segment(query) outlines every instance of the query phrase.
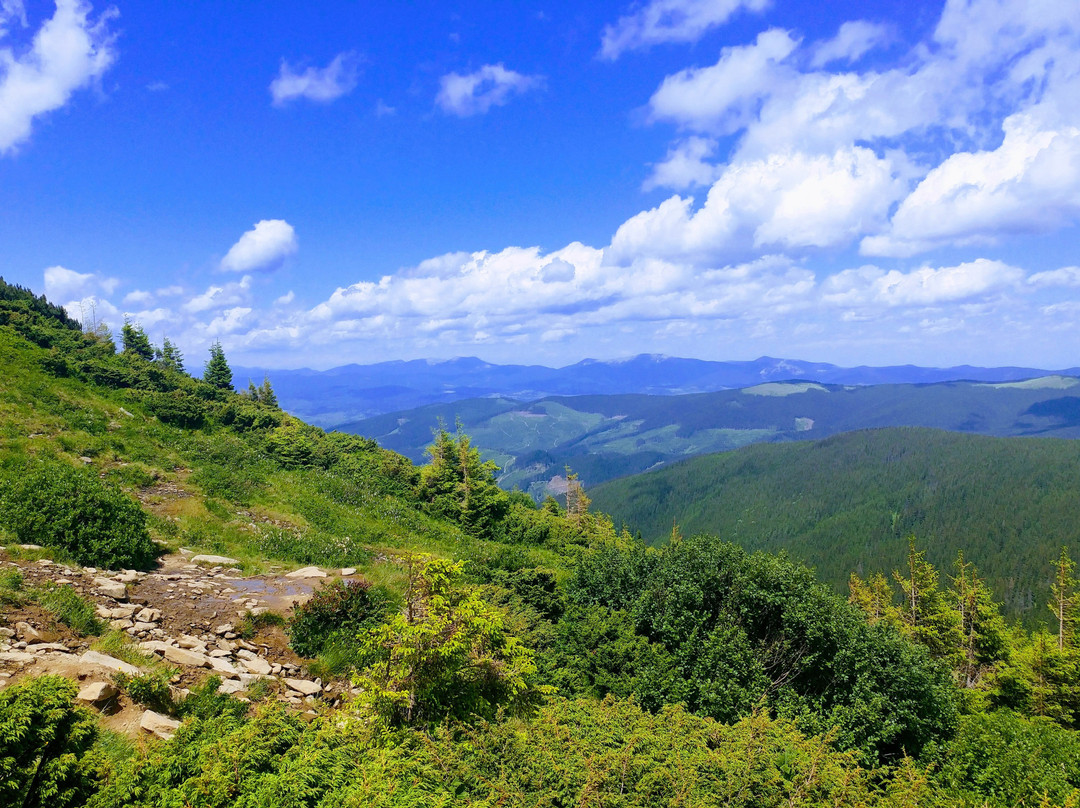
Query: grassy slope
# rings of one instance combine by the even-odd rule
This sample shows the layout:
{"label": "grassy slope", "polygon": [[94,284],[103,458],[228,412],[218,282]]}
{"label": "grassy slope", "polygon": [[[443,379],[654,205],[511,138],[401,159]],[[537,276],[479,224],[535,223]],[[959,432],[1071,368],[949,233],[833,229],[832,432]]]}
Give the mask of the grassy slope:
{"label": "grassy slope", "polygon": [[683,533],[710,532],[754,550],[785,551],[817,568],[820,577],[843,589],[850,572],[888,571],[904,565],[907,535],[914,534],[929,547],[929,560],[947,571],[961,548],[989,580],[1008,612],[1041,618],[1049,595],[1050,561],[1065,544],[1075,558],[1080,550],[1080,443],[1069,440],[984,437],[909,427],[847,433],[819,441],[751,446],[737,451],[695,458],[657,471],[606,483],[589,491],[595,507],[638,529],[650,543],[665,540],[676,522]]}
{"label": "grassy slope", "polygon": [[[499,552],[500,547],[467,536],[453,525],[423,514],[411,501],[382,492],[361,479],[349,479],[315,468],[287,469],[260,450],[259,439],[219,426],[191,430],[167,425],[150,415],[132,392],[53,376],[43,365],[50,353],[0,325],[0,473],[10,472],[32,457],[58,457],[77,465],[89,457],[92,468],[138,497],[151,514],[152,535],[163,543],[236,556],[252,571],[273,563],[357,566],[375,578],[393,580],[398,576],[393,557],[403,551],[420,551],[459,558]],[[559,568],[559,558],[539,547],[524,552],[538,565]]]}
{"label": "grassy slope", "polygon": [[991,385],[961,382],[920,385],[885,385],[865,387],[786,385],[771,384],[748,389],[679,396],[616,395],[551,398],[528,404],[500,399],[475,399],[417,409],[344,425],[340,429],[374,438],[383,445],[418,461],[439,419],[451,425],[459,418],[475,445],[503,468],[502,485],[539,491],[543,483],[569,464],[585,481],[594,484],[692,456],[737,448],[750,443],[820,438],[849,430],[896,426],[917,426],[999,436],[1032,435],[1080,438],[1080,387],[1075,379],[1025,385]]}

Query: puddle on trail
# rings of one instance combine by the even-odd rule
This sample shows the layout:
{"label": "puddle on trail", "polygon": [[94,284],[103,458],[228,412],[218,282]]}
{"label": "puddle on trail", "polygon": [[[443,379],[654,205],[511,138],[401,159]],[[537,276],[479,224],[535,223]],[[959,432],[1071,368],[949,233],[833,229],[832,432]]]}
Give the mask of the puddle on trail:
{"label": "puddle on trail", "polygon": [[229,586],[239,592],[269,597],[309,597],[314,591],[314,586],[301,580],[291,579],[287,580],[255,578],[238,579],[229,580]]}

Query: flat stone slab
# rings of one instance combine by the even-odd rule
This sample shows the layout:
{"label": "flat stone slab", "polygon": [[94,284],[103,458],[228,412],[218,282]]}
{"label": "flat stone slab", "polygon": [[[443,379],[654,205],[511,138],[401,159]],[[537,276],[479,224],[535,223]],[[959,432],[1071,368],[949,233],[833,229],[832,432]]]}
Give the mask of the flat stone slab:
{"label": "flat stone slab", "polygon": [[327,573],[318,567],[310,566],[287,573],[285,577],[292,578],[323,578],[327,577]]}
{"label": "flat stone slab", "polygon": [[33,644],[28,644],[25,650],[30,653],[35,653],[49,651],[53,651],[63,653],[71,653],[70,649],[60,643],[35,643]]}
{"label": "flat stone slab", "polygon": [[180,726],[181,722],[172,719],[148,709],[143,714],[140,720],[140,728],[156,736],[165,740],[169,740]]}
{"label": "flat stone slab", "polygon": [[286,678],[283,680],[289,688],[306,696],[315,695],[322,692],[322,687],[311,681],[307,680],[291,678]]}
{"label": "flat stone slab", "polygon": [[94,682],[83,687],[79,692],[76,699],[82,703],[93,704],[111,699],[118,695],[118,690],[113,684],[106,682]]}
{"label": "flat stone slab", "polygon": [[86,651],[79,658],[84,665],[95,665],[119,672],[125,673],[132,676],[137,675],[141,672],[139,668],[126,662],[104,654],[94,651]]}
{"label": "flat stone slab", "polygon": [[194,667],[210,667],[212,660],[203,654],[193,651],[171,646],[167,646],[163,651],[165,659],[182,665]]}
{"label": "flat stone slab", "polygon": [[204,564],[230,566],[237,566],[242,563],[238,560],[223,556],[201,554],[190,557],[191,562]]}
{"label": "flat stone slab", "polygon": [[6,652],[0,652],[0,662],[5,662],[23,665],[34,662],[35,658],[33,654],[17,651],[8,651]]}
{"label": "flat stone slab", "polygon": [[100,578],[94,578],[93,583],[96,588],[105,595],[117,601],[123,601],[127,600],[127,591],[124,584],[110,579]]}
{"label": "flat stone slab", "polygon": [[255,674],[267,675],[271,674],[272,670],[271,665],[265,660],[260,657],[256,657],[253,659],[240,659],[239,664],[248,671]]}

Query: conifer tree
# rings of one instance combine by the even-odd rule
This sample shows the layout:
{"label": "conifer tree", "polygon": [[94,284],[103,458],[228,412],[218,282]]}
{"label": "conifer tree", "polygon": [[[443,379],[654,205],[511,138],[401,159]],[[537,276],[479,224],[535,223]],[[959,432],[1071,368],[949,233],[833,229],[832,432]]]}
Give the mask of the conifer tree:
{"label": "conifer tree", "polygon": [[986,672],[1008,655],[1007,627],[988,587],[979,577],[974,564],[965,561],[961,551],[955,563],[956,575],[951,579],[957,612],[959,616],[962,641],[962,660],[958,678],[961,686],[967,688],[976,687]]}
{"label": "conifer tree", "polygon": [[254,382],[249,379],[249,386],[243,395],[245,395],[253,401],[258,402],[260,399],[258,388],[254,384]]}
{"label": "conifer tree", "polygon": [[574,524],[579,526],[586,515],[591,501],[585,493],[584,488],[576,473],[571,473],[568,466],[566,467],[567,477],[567,491],[566,495],[567,509],[567,516]]}
{"label": "conifer tree", "polygon": [[122,328],[122,353],[128,356],[135,356],[151,362],[154,358],[154,350],[146,334],[140,326],[133,324],[126,318]]}
{"label": "conifer tree", "polygon": [[220,341],[215,341],[210,349],[210,358],[204,367],[203,380],[218,389],[227,390],[232,390],[232,372],[227,363]]}
{"label": "conifer tree", "polygon": [[1052,600],[1048,605],[1054,615],[1058,628],[1057,642],[1059,651],[1074,647],[1077,624],[1080,620],[1079,598],[1076,591],[1077,587],[1074,575],[1075,564],[1071,559],[1066,548],[1062,547],[1059,559],[1053,563],[1054,575],[1052,586]]}
{"label": "conifer tree", "polygon": [[888,579],[882,573],[875,573],[864,581],[857,574],[852,573],[849,580],[849,602],[856,606],[866,614],[868,621],[872,625],[882,621],[894,625],[899,625],[899,613],[894,603],[894,592]]}
{"label": "conifer tree", "polygon": [[962,633],[960,615],[952,606],[946,594],[939,587],[937,570],[925,559],[925,551],[916,550],[915,539],[912,535],[909,539],[908,572],[905,576],[894,570],[894,577],[904,594],[904,602],[900,609],[901,629],[913,639],[926,646],[934,657],[948,662],[955,670],[961,661]]}
{"label": "conifer tree", "polygon": [[257,398],[260,403],[271,407],[278,408],[279,404],[270,382],[268,376],[264,376],[264,380],[257,390]]}
{"label": "conifer tree", "polygon": [[162,349],[158,354],[158,358],[161,364],[165,367],[180,373],[184,373],[183,356],[179,348],[166,337],[163,341]]}

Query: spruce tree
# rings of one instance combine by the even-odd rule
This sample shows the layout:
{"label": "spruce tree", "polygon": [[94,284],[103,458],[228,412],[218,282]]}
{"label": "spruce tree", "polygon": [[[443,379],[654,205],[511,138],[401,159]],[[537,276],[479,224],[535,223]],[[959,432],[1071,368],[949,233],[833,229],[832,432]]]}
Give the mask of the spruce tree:
{"label": "spruce tree", "polygon": [[268,377],[264,375],[264,380],[257,390],[257,397],[259,402],[270,407],[278,408],[279,404]]}
{"label": "spruce tree", "polygon": [[159,355],[159,360],[163,366],[181,373],[186,372],[183,363],[183,356],[179,348],[166,337]]}
{"label": "spruce tree", "polygon": [[232,372],[227,363],[220,341],[216,341],[210,348],[210,357],[205,366],[203,376],[203,381],[218,389],[227,390],[232,390]]}
{"label": "spruce tree", "polygon": [[122,353],[129,356],[137,356],[147,361],[152,361],[154,357],[154,350],[150,343],[147,335],[140,326],[133,324],[126,318],[122,328]]}

